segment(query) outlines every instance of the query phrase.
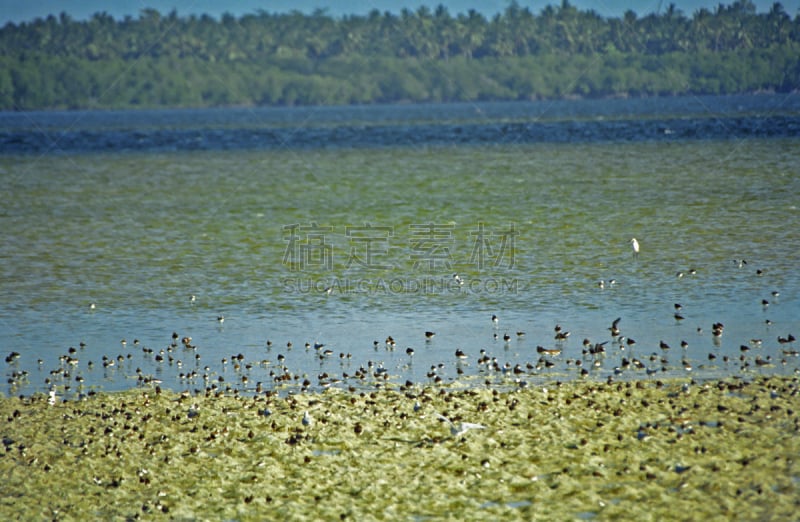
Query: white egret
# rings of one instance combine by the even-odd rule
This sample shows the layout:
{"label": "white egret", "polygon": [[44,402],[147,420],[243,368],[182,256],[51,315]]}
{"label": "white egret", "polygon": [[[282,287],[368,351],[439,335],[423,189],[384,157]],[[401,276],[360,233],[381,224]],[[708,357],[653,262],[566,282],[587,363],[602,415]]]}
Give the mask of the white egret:
{"label": "white egret", "polygon": [[450,432],[453,437],[460,437],[468,431],[472,429],[486,429],[486,426],[480,424],[463,422],[456,424],[446,417],[440,414],[437,415],[439,419],[450,424]]}
{"label": "white egret", "polygon": [[631,238],[630,242],[632,246],[634,257],[638,257],[638,255],[640,251],[640,247],[639,243],[636,238]]}

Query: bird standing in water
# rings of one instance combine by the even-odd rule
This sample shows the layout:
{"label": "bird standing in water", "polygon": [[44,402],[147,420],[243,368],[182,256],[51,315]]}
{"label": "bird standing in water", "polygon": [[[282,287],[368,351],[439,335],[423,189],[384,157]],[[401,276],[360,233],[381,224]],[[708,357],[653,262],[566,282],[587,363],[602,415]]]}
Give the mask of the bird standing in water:
{"label": "bird standing in water", "polygon": [[632,246],[633,252],[634,257],[638,257],[640,251],[640,247],[639,243],[636,238],[631,238],[630,242]]}

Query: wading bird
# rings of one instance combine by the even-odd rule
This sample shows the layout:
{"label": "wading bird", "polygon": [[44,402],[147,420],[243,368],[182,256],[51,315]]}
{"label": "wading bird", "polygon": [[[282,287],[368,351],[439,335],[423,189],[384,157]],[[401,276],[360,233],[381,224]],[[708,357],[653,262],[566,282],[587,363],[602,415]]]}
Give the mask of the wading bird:
{"label": "wading bird", "polygon": [[633,252],[634,257],[638,257],[640,249],[640,247],[639,243],[636,238],[631,238],[630,242],[632,246]]}
{"label": "wading bird", "polygon": [[456,424],[446,417],[440,414],[437,417],[441,420],[450,424],[450,432],[453,437],[459,437],[463,435],[468,431],[472,429],[486,429],[486,426],[479,424],[463,422]]}

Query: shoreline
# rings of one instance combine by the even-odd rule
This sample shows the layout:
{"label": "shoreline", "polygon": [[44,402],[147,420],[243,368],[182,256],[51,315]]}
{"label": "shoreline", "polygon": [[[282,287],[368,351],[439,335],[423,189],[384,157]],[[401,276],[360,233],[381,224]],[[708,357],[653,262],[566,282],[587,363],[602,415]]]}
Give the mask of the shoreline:
{"label": "shoreline", "polygon": [[[355,392],[332,389],[317,393],[240,395],[222,393],[202,395],[139,389],[122,392],[100,392],[85,400],[48,403],[49,396],[38,393],[25,398],[0,397],[5,498],[0,513],[5,517],[69,519],[88,518],[151,518],[157,514],[171,518],[255,520],[268,518],[303,519],[530,519],[622,518],[629,519],[738,519],[792,518],[800,505],[799,378],[753,376],[748,379],[732,377],[697,383],[685,379],[600,382],[575,380],[510,390],[429,385]],[[484,426],[454,435],[440,414],[457,426],[463,421]]]}
{"label": "shoreline", "polygon": [[[0,113],[108,113],[129,112],[133,113],[211,111],[271,110],[282,111],[296,109],[300,110],[362,108],[425,106],[474,106],[478,104],[512,104],[596,101],[640,100],[690,98],[712,98],[791,96],[800,93],[800,87],[785,91],[767,88],[721,93],[701,93],[689,91],[664,94],[635,94],[624,92],[593,96],[575,94],[551,97],[535,96],[524,98],[497,98],[481,100],[471,100],[415,101],[407,100],[330,104],[298,104],[290,105],[268,104],[191,105],[103,106],[17,108],[0,110]],[[575,120],[564,118],[569,121]]]}

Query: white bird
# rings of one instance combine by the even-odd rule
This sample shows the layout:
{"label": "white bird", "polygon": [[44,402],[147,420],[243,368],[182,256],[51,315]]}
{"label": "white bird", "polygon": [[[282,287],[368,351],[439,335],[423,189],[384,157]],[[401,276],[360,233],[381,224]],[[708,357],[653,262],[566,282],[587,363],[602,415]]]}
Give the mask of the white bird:
{"label": "white bird", "polygon": [[638,257],[639,251],[640,251],[640,247],[639,243],[636,238],[631,238],[630,242],[632,246],[634,257]]}
{"label": "white bird", "polygon": [[457,425],[445,416],[438,414],[439,419],[446,422],[450,424],[450,432],[453,437],[460,437],[468,431],[472,429],[486,429],[486,426],[480,424],[472,423],[462,422]]}
{"label": "white bird", "polygon": [[57,401],[56,392],[55,388],[51,388],[48,395],[48,404],[51,406],[55,405]]}
{"label": "white bird", "polygon": [[305,411],[303,416],[302,423],[305,426],[309,426],[313,424],[313,418],[309,415],[308,411]]}

